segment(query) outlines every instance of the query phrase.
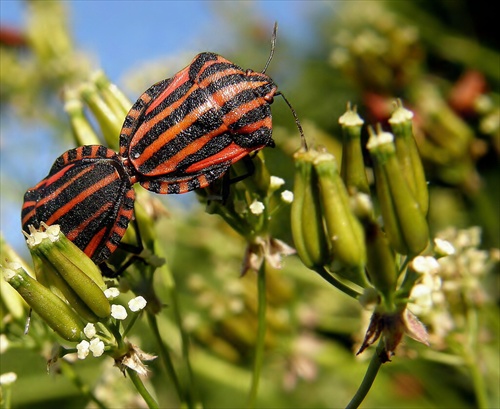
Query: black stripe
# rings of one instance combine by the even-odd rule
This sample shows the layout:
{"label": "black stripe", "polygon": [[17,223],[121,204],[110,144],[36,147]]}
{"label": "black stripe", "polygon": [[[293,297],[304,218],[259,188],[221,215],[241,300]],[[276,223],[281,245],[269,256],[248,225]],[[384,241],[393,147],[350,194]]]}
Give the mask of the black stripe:
{"label": "black stripe", "polygon": [[239,120],[233,123],[230,127],[231,130],[236,131],[240,128],[244,127],[251,124],[262,120],[267,117],[271,117],[271,112],[269,104],[265,104],[257,107],[247,112],[239,118]]}
{"label": "black stripe", "polygon": [[188,156],[182,161],[179,164],[179,174],[184,169],[195,163],[217,154],[232,143],[233,139],[231,135],[228,132],[218,135],[212,139],[196,152]]}
{"label": "black stripe", "polygon": [[[154,155],[152,156],[139,167],[139,172],[143,174],[147,174],[158,166],[162,162],[166,161],[183,149],[201,137],[210,132],[219,128],[223,124],[221,114],[212,109],[202,115],[192,124],[181,132],[172,140],[156,151]],[[213,137],[218,139],[218,136]]]}
{"label": "black stripe", "polygon": [[[122,128],[131,128],[130,132],[128,136],[121,132],[120,137],[120,150],[123,157],[128,157],[128,150],[127,148],[136,130],[142,121],[144,111],[146,110],[149,105],[153,102],[155,97],[161,93],[165,89],[169,86],[173,79],[169,78],[156,83],[146,90],[133,105],[129,112],[133,111],[137,111],[137,118],[127,115],[123,124]],[[150,100],[147,104],[143,99],[144,94],[149,96]]]}
{"label": "black stripe", "polygon": [[274,147],[275,143],[272,137],[272,129],[266,127],[262,127],[252,132],[247,134],[238,134],[240,133],[233,134],[233,139],[236,144],[244,148],[255,148],[262,145],[270,147]]}
{"label": "black stripe", "polygon": [[197,82],[201,82],[207,78],[219,72],[224,71],[231,69],[234,69],[242,72],[241,73],[237,75],[244,75],[244,71],[239,67],[231,63],[223,62],[218,62],[220,63],[216,63],[212,64],[208,67],[200,74],[199,75],[199,79],[198,77]]}
{"label": "black stripe", "polygon": [[77,149],[72,149],[68,151],[67,150],[67,155],[68,159],[67,163],[68,163],[76,159],[77,157]]}
{"label": "black stripe", "polygon": [[188,184],[188,191],[191,191],[199,188],[200,187],[200,183],[198,178],[196,177],[188,181],[187,186]]}
{"label": "black stripe", "polygon": [[214,53],[205,52],[197,55],[189,67],[189,77],[191,81],[195,81],[195,79],[206,62],[216,60],[218,59],[218,55]]}
{"label": "black stripe", "polygon": [[92,146],[88,145],[81,147],[81,151],[83,156],[89,156],[91,154],[92,150]]}
{"label": "black stripe", "polygon": [[242,74],[229,74],[217,79],[217,80],[213,81],[205,86],[204,89],[211,94],[212,94],[222,89],[246,82],[247,82],[247,77]]}
{"label": "black stripe", "polygon": [[[97,150],[96,156],[101,156],[99,157],[107,158],[108,156],[109,149],[101,145],[100,145]],[[115,154],[110,157],[111,158],[117,158],[117,155]],[[90,152],[89,153],[90,155]]]}
{"label": "black stripe", "polygon": [[[132,158],[142,154],[146,148],[159,138],[162,134],[172,127],[182,122],[185,118],[189,114],[207,101],[204,91],[198,88],[193,91],[179,107],[174,110],[165,118],[156,124],[130,149]],[[216,115],[214,110],[211,110],[200,117],[192,125],[193,129],[186,128],[183,132],[184,136],[179,135],[179,138],[186,137],[192,140],[205,133],[194,130],[202,124],[209,126],[211,122],[221,123],[220,115]],[[154,111],[166,109],[171,105],[170,101],[165,101]],[[149,120],[153,118],[156,112],[153,112],[145,118]],[[190,136],[194,131],[197,135]],[[213,123],[214,129],[218,127]],[[183,145],[188,146],[187,143]]]}
{"label": "black stripe", "polygon": [[[171,127],[182,121],[186,115],[201,104],[200,98],[203,98],[202,90],[196,89],[191,94],[178,108],[174,110],[165,118],[152,127],[146,134],[142,135],[141,139],[136,142],[136,144],[129,148],[131,157],[135,157],[142,154],[146,148],[159,138],[162,133],[166,131]],[[184,96],[189,89],[193,86],[191,83],[186,83],[178,88],[170,95],[163,100],[154,110],[144,117],[143,121],[146,122],[151,120],[157,115],[163,111],[168,110],[173,103]]]}
{"label": "black stripe", "polygon": [[255,91],[252,89],[245,89],[226,102],[224,104],[220,109],[221,114],[224,116],[233,111],[237,109],[238,107],[255,99],[256,97]]}

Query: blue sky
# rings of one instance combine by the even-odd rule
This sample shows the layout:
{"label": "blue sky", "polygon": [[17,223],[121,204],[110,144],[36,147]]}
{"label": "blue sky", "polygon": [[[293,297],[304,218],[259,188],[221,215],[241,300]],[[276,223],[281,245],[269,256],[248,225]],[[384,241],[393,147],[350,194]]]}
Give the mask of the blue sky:
{"label": "blue sky", "polygon": [[[75,41],[79,48],[93,57],[97,65],[104,69],[109,77],[120,85],[125,74],[149,61],[191,51],[193,55],[201,51],[219,51],[237,48],[225,19],[220,16],[222,10],[230,6],[238,12],[241,8],[241,18],[248,18],[249,11],[265,24],[269,25],[270,35],[274,21],[279,21],[278,46],[280,35],[299,47],[307,42],[311,35],[310,16],[332,6],[333,1],[187,1],[141,1],[75,0],[65,2],[69,10],[70,25]],[[1,174],[0,187],[5,184],[6,175],[29,172],[30,186],[22,186],[22,191],[41,180],[48,172],[52,163],[61,152],[50,152],[41,142],[45,136],[42,131],[20,126],[8,120],[0,123],[1,138],[0,163]],[[0,202],[0,227],[7,240],[26,254],[20,230],[20,210],[22,203],[22,194],[7,197],[3,193]],[[0,0],[0,23],[22,27],[24,23],[24,3],[19,0]],[[37,165],[23,163],[18,153],[23,150],[23,144],[33,144],[40,150]]]}

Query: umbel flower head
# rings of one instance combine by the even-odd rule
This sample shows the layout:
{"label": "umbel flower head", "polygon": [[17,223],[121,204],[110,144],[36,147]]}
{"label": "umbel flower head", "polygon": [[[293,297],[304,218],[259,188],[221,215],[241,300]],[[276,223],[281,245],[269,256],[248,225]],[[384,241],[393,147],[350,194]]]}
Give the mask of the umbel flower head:
{"label": "umbel flower head", "polygon": [[[30,234],[26,234],[27,242],[35,264],[36,279],[30,276],[19,263],[7,263],[2,269],[5,280],[15,289],[39,317],[64,340],[77,343],[75,350],[79,359],[84,359],[88,356],[99,357],[105,354],[111,356],[122,370],[129,368],[143,375],[147,372],[142,360],[150,360],[156,357],[145,353],[125,339],[121,323],[132,314],[131,320],[135,320],[140,312],[146,307],[147,301],[141,296],[131,299],[128,304],[128,310],[120,304],[110,304],[110,300],[115,299],[121,293],[115,288],[106,288],[98,267],[79,248],[66,238],[57,225],[49,226],[43,223],[39,230],[30,227]],[[54,357],[49,363],[54,363],[58,357]],[[64,354],[73,351],[69,348]]]}

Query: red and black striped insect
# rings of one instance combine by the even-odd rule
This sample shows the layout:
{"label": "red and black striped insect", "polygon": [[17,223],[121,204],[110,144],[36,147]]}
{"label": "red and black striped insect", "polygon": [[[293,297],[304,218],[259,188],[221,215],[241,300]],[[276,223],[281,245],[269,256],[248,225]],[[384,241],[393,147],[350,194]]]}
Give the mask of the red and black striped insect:
{"label": "red and black striped insect", "polygon": [[128,114],[120,136],[120,154],[131,173],[132,180],[141,184],[145,188],[156,193],[183,193],[207,186],[227,172],[230,166],[249,154],[268,146],[273,148],[271,106],[278,88],[267,74],[242,69],[215,53],[201,53],[195,57],[191,64],[171,78],[158,82],[141,95]]}
{"label": "red and black striped insect", "polygon": [[130,179],[119,156],[113,151],[102,146],[95,145],[80,147],[67,151],[56,160],[47,177],[25,193],[22,211],[22,227],[27,232],[29,224],[37,228],[42,221],[49,225],[59,224],[63,233],[98,264],[105,261],[116,249],[122,238],[133,215],[135,195]]}
{"label": "red and black striped insect", "polygon": [[105,261],[116,249],[133,215],[134,192],[131,186],[136,183],[153,192],[166,194],[183,193],[207,186],[224,175],[232,164],[267,146],[274,147],[270,106],[275,95],[281,95],[290,107],[302,135],[295,112],[269,76],[265,72],[273,56],[277,26],[275,25],[270,56],[262,73],[243,69],[214,53],[201,53],[185,68],[171,78],[158,82],[147,90],[132,107],[124,122],[120,136],[120,155],[102,146],[86,146],[70,150],[57,159],[47,177],[25,194],[22,215],[22,223],[25,230],[31,225],[38,228],[41,221],[49,224],[60,224],[63,232],[97,263]]}

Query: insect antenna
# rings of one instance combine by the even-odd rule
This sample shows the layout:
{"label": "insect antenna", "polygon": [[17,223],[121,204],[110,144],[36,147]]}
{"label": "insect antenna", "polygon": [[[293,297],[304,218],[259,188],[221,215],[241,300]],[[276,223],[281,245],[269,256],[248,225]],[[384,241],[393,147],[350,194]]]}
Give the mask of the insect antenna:
{"label": "insect antenna", "polygon": [[277,33],[278,25],[277,20],[274,24],[273,35],[272,33],[271,43],[271,47],[270,54],[264,68],[261,74],[265,74],[269,66],[274,54],[276,42]]}
{"label": "insect antenna", "polygon": [[284,94],[280,91],[279,91],[274,95],[278,95],[281,96],[290,109],[294,118],[295,122],[300,134],[301,138],[301,140],[302,148],[307,151],[309,149],[308,148],[305,136],[300,122],[297,114],[290,102],[287,99]]}

